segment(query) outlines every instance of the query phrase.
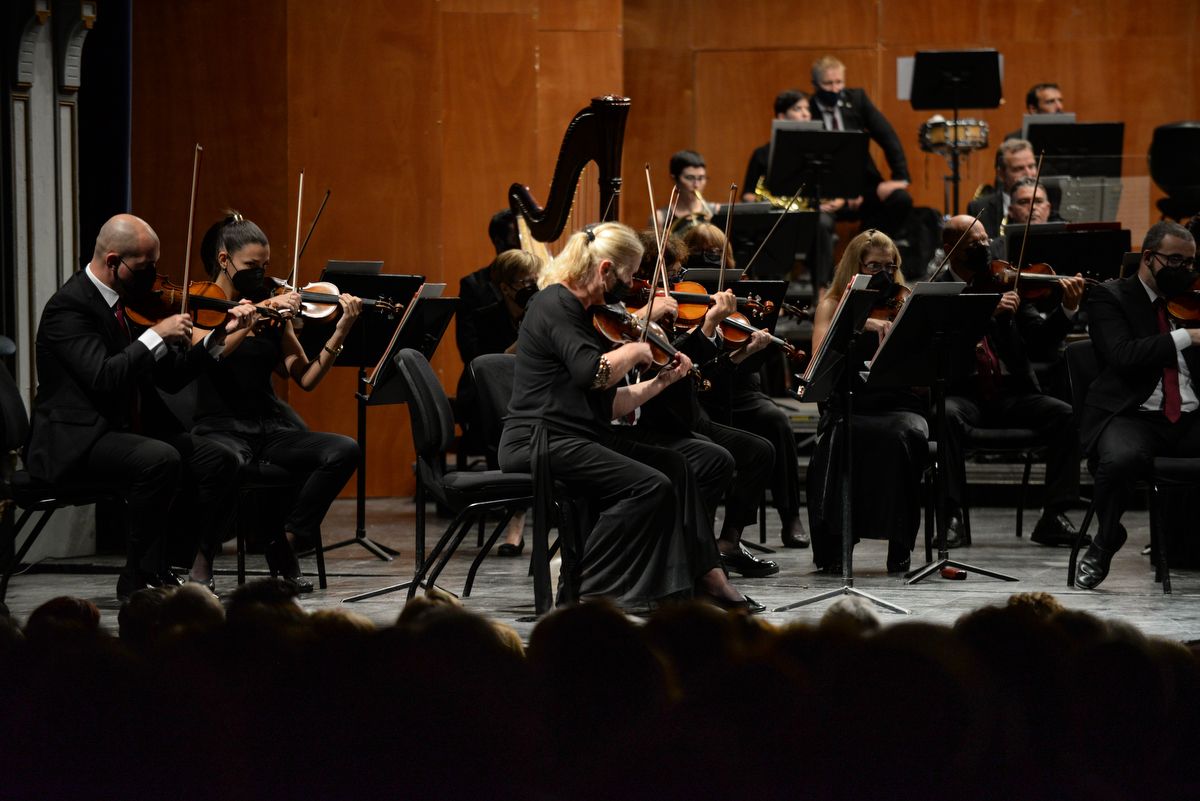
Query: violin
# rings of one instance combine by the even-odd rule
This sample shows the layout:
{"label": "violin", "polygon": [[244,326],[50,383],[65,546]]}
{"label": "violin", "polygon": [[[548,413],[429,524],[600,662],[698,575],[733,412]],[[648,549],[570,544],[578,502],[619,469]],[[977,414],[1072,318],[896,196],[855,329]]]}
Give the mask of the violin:
{"label": "violin", "polygon": [[1178,325],[1183,328],[1195,328],[1200,327],[1200,275],[1197,276],[1190,288],[1168,299],[1166,305],[1167,312]]}
{"label": "violin", "polygon": [[[669,296],[678,302],[677,325],[690,327],[700,323],[714,302],[711,296],[701,284],[696,282],[682,281],[671,285]],[[626,305],[632,312],[648,304],[651,289],[649,280],[636,278],[632,282],[632,288],[626,299]],[[746,298],[738,297],[737,308],[740,313],[745,313],[759,319],[771,312],[774,306],[770,301],[763,303],[760,298]]]}
{"label": "violin", "polygon": [[[663,329],[656,323],[643,321],[631,314],[620,304],[603,305],[592,308],[592,320],[594,328],[610,342],[615,345],[631,342],[645,341],[650,347],[653,364],[659,368],[665,368],[678,360],[680,353],[669,342]],[[698,369],[693,366],[688,373],[702,389],[708,388],[709,382],[703,378]]]}
{"label": "violin", "polygon": [[871,319],[883,320],[890,322],[894,320],[911,294],[909,287],[894,282],[889,290],[881,293],[881,297],[867,316]]}
{"label": "violin", "polygon": [[[129,319],[142,326],[149,327],[168,317],[186,312],[192,315],[194,328],[216,329],[225,322],[227,310],[240,304],[226,297],[224,292],[216,283],[208,281],[190,281],[186,290],[161,274],[156,274],[155,284],[143,295],[129,300],[126,309]],[[257,312],[269,321],[282,322],[283,316],[274,308],[258,307]]]}
{"label": "violin", "polygon": [[[302,287],[295,289],[282,279],[268,276],[267,281],[271,285],[273,295],[285,294],[295,291],[300,295],[301,301],[300,315],[308,319],[323,321],[331,320],[340,308],[340,293],[337,286],[329,282],[311,282]],[[362,308],[372,308],[390,317],[405,308],[404,304],[381,298],[379,299],[362,299]]]}
{"label": "violin", "polygon": [[[1008,261],[993,260],[987,270],[979,270],[973,275],[968,287],[969,291],[979,293],[1003,293],[1015,289],[1023,301],[1037,301],[1048,298],[1063,278],[1057,275],[1049,264],[1039,263],[1028,265],[1017,271]],[[1084,278],[1088,286],[1100,283],[1091,278]]]}

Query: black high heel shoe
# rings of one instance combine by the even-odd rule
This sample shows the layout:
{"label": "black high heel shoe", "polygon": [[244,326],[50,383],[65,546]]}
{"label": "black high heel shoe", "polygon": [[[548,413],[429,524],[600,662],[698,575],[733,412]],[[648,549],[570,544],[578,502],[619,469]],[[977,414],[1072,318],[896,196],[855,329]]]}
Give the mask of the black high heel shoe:
{"label": "black high heel shoe", "polygon": [[280,538],[268,543],[265,548],[265,554],[268,567],[272,577],[278,576],[296,592],[302,594],[313,592],[313,584],[303,577],[296,555],[286,538]]}

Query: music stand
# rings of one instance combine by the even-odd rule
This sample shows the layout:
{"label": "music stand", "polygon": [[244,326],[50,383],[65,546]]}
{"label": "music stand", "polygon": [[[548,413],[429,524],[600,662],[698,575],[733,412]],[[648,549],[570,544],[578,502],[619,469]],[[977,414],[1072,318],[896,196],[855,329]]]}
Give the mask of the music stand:
{"label": "music stand", "polygon": [[[953,370],[964,372],[961,365],[972,364],[975,346],[986,333],[992,313],[1000,298],[999,294],[961,294],[964,284],[953,282],[919,283],[898,315],[871,363],[867,384],[873,387],[897,387],[930,386],[934,394],[938,465],[946,465],[946,419],[945,408],[946,386]],[[906,575],[906,583],[913,584],[946,567],[950,567],[1008,581],[1018,581],[1014,577],[950,559],[946,543],[948,520],[945,506],[950,478],[945,469],[940,469],[936,517],[938,530],[938,559]]]}
{"label": "music stand", "polygon": [[[797,253],[807,253],[817,232],[818,214],[814,212],[780,209],[765,203],[738,203],[733,208],[733,223],[730,236],[732,250],[736,263],[749,266],[757,252],[759,257],[753,263],[755,278],[778,278],[788,276],[792,271]],[[729,206],[725,205],[714,215],[712,223],[724,231],[729,215]]]}
{"label": "music stand", "polygon": [[814,207],[818,205],[821,197],[855,197],[862,194],[865,179],[869,140],[868,133],[860,131],[834,131],[773,128],[773,136],[768,160],[767,183],[773,194],[784,197],[791,197],[803,186],[807,191],[806,196],[814,201]]}
{"label": "music stand", "polygon": [[[353,537],[326,547],[327,551],[353,544],[359,545],[381,560],[389,561],[398,554],[395,550],[373,541],[367,536],[365,526],[366,475],[366,415],[364,401],[367,368],[375,366],[398,328],[394,317],[370,311],[360,315],[344,341],[342,351],[335,360],[333,367],[358,367],[358,382],[355,396],[358,400],[357,433],[360,455],[357,471],[356,529]],[[421,275],[386,275],[381,273],[382,262],[344,262],[330,261],[318,280],[335,284],[339,290],[366,299],[383,298],[407,304],[425,281]],[[329,326],[310,322],[298,332],[300,342],[310,359],[316,358],[329,338]]]}
{"label": "music stand", "polygon": [[856,350],[859,334],[880,292],[863,288],[869,281],[868,276],[857,276],[842,298],[826,337],[802,378],[803,389],[796,396],[807,402],[818,402],[830,399],[840,381],[842,388],[842,415],[831,436],[841,436],[842,450],[840,485],[842,540],[842,587],[778,607],[773,611],[780,612],[846,595],[858,596],[876,605],[901,614],[909,614],[908,610],[890,603],[854,587],[852,560],[854,540],[852,521],[852,429],[854,366],[849,362]]}
{"label": "music stand", "polygon": [[1124,122],[1119,122],[1095,123],[1055,124],[1038,124],[1029,126],[1028,137],[1035,153],[1044,153],[1042,168],[1043,174],[1082,177],[1120,178],[1122,169]]}
{"label": "music stand", "polygon": [[1002,96],[999,53],[994,48],[956,51],[919,51],[915,54],[911,96],[910,100],[913,110],[939,110],[950,108],[953,112],[953,124],[951,130],[951,175],[953,204],[951,212],[957,215],[960,189],[960,159],[958,143],[959,113],[961,109],[990,109],[998,107]]}
{"label": "music stand", "polygon": [[[1101,282],[1120,277],[1124,256],[1131,248],[1131,233],[1129,229],[1122,229],[1115,223],[1110,227],[1081,227],[1071,224],[1034,224],[1030,229],[1025,252],[1025,264],[1045,263],[1052,265],[1059,275],[1073,275],[1077,272]],[[1006,231],[1007,259],[1013,264],[1019,257],[1025,224],[1010,224]]]}

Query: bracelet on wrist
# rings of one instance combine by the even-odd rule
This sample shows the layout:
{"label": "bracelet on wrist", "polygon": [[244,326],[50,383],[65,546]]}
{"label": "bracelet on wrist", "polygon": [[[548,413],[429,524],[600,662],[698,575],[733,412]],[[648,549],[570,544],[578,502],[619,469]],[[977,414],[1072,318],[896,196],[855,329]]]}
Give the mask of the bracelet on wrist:
{"label": "bracelet on wrist", "polygon": [[335,348],[337,349],[331,348],[327,345],[323,346],[323,351],[324,351],[330,354],[335,358],[339,356],[344,349],[344,345],[340,345]]}

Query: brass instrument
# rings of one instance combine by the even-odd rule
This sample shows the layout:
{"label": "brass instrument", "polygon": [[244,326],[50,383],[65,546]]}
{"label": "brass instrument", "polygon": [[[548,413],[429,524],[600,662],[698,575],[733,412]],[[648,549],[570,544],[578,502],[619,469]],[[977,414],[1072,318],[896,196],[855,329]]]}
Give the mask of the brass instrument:
{"label": "brass instrument", "polygon": [[765,186],[765,176],[760,176],[754,190],[754,194],[759,200],[768,202],[775,208],[797,211],[812,211],[811,206],[807,198],[781,198],[771,193]]}

